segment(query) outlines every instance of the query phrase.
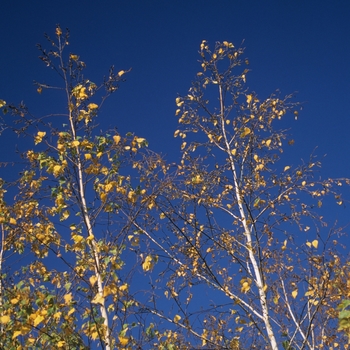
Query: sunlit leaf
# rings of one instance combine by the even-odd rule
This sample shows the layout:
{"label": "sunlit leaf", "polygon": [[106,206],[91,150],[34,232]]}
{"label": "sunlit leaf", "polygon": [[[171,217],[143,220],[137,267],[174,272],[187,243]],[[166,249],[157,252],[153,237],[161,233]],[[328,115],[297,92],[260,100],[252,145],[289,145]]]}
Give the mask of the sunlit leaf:
{"label": "sunlit leaf", "polygon": [[114,138],[113,139],[116,145],[117,144],[118,145],[121,139],[121,136],[120,135],[116,135],[112,137]]}
{"label": "sunlit leaf", "polygon": [[0,322],[1,324],[5,324],[9,322],[10,322],[11,319],[9,315],[2,315],[4,316],[0,316]]}
{"label": "sunlit leaf", "polygon": [[103,295],[102,295],[99,293],[97,293],[94,298],[93,298],[91,302],[94,304],[97,304],[104,305],[104,299]]}
{"label": "sunlit leaf", "polygon": [[247,127],[244,127],[243,131],[240,136],[242,138],[243,138],[251,133],[251,129]]}
{"label": "sunlit leaf", "polygon": [[65,210],[64,213],[63,211],[60,217],[60,220],[63,221],[67,219],[69,219],[67,218],[71,215],[70,214],[69,210]]}
{"label": "sunlit leaf", "polygon": [[298,293],[298,289],[296,289],[292,291],[292,297],[295,299],[297,297]]}
{"label": "sunlit leaf", "polygon": [[94,103],[90,103],[87,107],[89,108],[87,109],[93,110],[98,109],[98,105]]}
{"label": "sunlit leaf", "polygon": [[145,272],[149,271],[153,268],[154,264],[153,259],[151,255],[148,255],[145,259],[142,265],[142,267]]}
{"label": "sunlit leaf", "polygon": [[56,35],[58,36],[62,35],[62,31],[60,27],[58,25],[56,28]]}
{"label": "sunlit leaf", "polygon": [[181,320],[181,316],[179,315],[175,315],[174,320],[175,323],[177,323]]}
{"label": "sunlit leaf", "polygon": [[74,54],[70,54],[70,59],[75,60],[73,61],[77,61],[79,58],[79,56]]}
{"label": "sunlit leaf", "polygon": [[22,335],[22,331],[20,330],[16,330],[18,331],[14,331],[12,338],[13,339],[14,339],[19,336]]}
{"label": "sunlit leaf", "polygon": [[72,300],[72,293],[67,293],[69,294],[64,295],[65,304],[68,305],[69,305]]}
{"label": "sunlit leaf", "polygon": [[122,346],[126,346],[129,342],[129,338],[127,337],[122,336],[118,336],[118,339],[120,343]]}
{"label": "sunlit leaf", "polygon": [[17,222],[16,219],[15,219],[11,217],[9,220],[9,223],[12,225],[16,225]]}
{"label": "sunlit leaf", "polygon": [[33,322],[34,326],[35,327],[39,325],[44,319],[44,316],[40,315],[37,315],[37,316],[34,320]]}
{"label": "sunlit leaf", "polygon": [[203,180],[200,175],[196,175],[196,176],[192,178],[192,183],[195,184],[199,184],[203,182]]}
{"label": "sunlit leaf", "polygon": [[35,137],[34,142],[35,140],[35,144],[37,144],[41,142],[43,141],[41,140],[45,137],[46,133],[47,132],[43,132],[39,131]]}

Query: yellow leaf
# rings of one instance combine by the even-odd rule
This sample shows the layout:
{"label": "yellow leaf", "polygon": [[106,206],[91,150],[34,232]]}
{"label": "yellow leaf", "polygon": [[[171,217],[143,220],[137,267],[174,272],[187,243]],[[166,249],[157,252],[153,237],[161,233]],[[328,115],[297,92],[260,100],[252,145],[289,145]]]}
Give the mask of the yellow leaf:
{"label": "yellow leaf", "polygon": [[58,321],[60,318],[62,314],[62,312],[56,312],[53,316],[56,321]]}
{"label": "yellow leaf", "polygon": [[35,137],[34,142],[35,140],[35,144],[37,144],[41,142],[42,142],[43,137],[46,135],[46,132],[41,132],[39,131]]}
{"label": "yellow leaf", "polygon": [[124,74],[126,73],[124,72],[126,71],[122,70],[118,72],[118,76],[120,77]]}
{"label": "yellow leaf", "polygon": [[10,320],[10,316],[6,315],[2,316],[0,316],[0,322],[1,324],[5,324],[9,322]]}
{"label": "yellow leaf", "polygon": [[56,28],[56,35],[59,36],[62,34],[62,31],[60,27],[58,25]]}
{"label": "yellow leaf", "polygon": [[305,294],[305,296],[313,296],[315,294],[315,290],[312,289],[308,290]]}
{"label": "yellow leaf", "polygon": [[14,339],[23,333],[22,332],[21,330],[18,330],[14,332],[12,338],[13,339]]}
{"label": "yellow leaf", "polygon": [[187,143],[188,142],[183,142],[181,146],[181,150],[182,150],[186,147]]}
{"label": "yellow leaf", "polygon": [[75,147],[79,146],[80,142],[77,140],[75,140],[71,142],[71,144],[74,148]]}
{"label": "yellow leaf", "polygon": [[73,61],[77,61],[79,58],[79,56],[74,54],[70,54],[70,59],[75,60]]}
{"label": "yellow leaf", "polygon": [[70,215],[70,214],[69,210],[65,210],[62,214],[60,218],[61,221],[63,221],[67,219]]}
{"label": "yellow leaf", "polygon": [[0,99],[0,108],[1,108],[6,105],[6,101]]}
{"label": "yellow leaf", "polygon": [[252,282],[251,279],[247,278],[243,278],[240,282],[241,286],[241,290],[243,293],[247,293],[250,289],[251,283]]}
{"label": "yellow leaf", "polygon": [[121,286],[119,288],[120,291],[126,291],[128,288],[128,284],[124,283],[126,284],[124,284]]}
{"label": "yellow leaf", "polygon": [[145,141],[145,138],[136,138],[136,142],[139,143],[141,143]]}
{"label": "yellow leaf", "polygon": [[312,246],[310,242],[306,242],[306,244],[310,249],[311,247]]}
{"label": "yellow leaf", "polygon": [[82,100],[87,98],[88,96],[86,92],[86,87],[85,87],[80,84],[79,84],[72,90],[72,94],[78,99],[76,100]]}
{"label": "yellow leaf", "polygon": [[269,140],[266,140],[265,144],[269,147],[271,143],[271,139],[267,139]]}
{"label": "yellow leaf", "polygon": [[285,166],[284,171],[286,171],[290,169],[290,166]]}
{"label": "yellow leaf", "polygon": [[70,304],[71,300],[72,302],[72,293],[69,293],[65,295],[64,296],[65,303],[66,305]]}
{"label": "yellow leaf", "polygon": [[145,272],[150,271],[153,267],[154,266],[153,259],[151,255],[148,255],[145,259],[142,265],[142,267]]}
{"label": "yellow leaf", "polygon": [[92,155],[88,153],[84,154],[84,156],[86,160],[90,160],[92,157]]}
{"label": "yellow leaf", "polygon": [[90,103],[87,107],[89,108],[87,109],[93,110],[98,108],[98,105],[94,103]]}
{"label": "yellow leaf", "polygon": [[251,133],[251,132],[250,128],[247,127],[246,126],[240,136],[242,138],[243,138]]}
{"label": "yellow leaf", "polygon": [[287,240],[285,240],[281,249],[282,249],[282,251],[286,250],[287,242]]}
{"label": "yellow leaf", "polygon": [[177,109],[175,113],[175,117],[176,116],[181,112],[181,109]]}
{"label": "yellow leaf", "polygon": [[100,193],[100,198],[102,202],[106,202],[107,196],[107,194],[103,192]]}
{"label": "yellow leaf", "polygon": [[96,340],[99,336],[99,332],[95,331],[90,334],[90,335],[93,340]]}
{"label": "yellow leaf", "polygon": [[252,100],[252,95],[247,95],[247,104],[251,104],[250,103]]}
{"label": "yellow leaf", "polygon": [[38,315],[34,320],[33,325],[34,323],[34,327],[35,327],[41,323],[44,319],[45,318],[41,315]]}
{"label": "yellow leaf", "polygon": [[203,180],[200,175],[196,175],[196,176],[192,178],[192,183],[195,184],[199,184],[203,182]]}
{"label": "yellow leaf", "polygon": [[55,165],[53,168],[53,173],[56,178],[59,174],[60,175],[62,167],[61,165]]}
{"label": "yellow leaf", "polygon": [[236,155],[237,151],[238,150],[234,149],[232,151],[231,149],[231,153],[234,157]]}
{"label": "yellow leaf", "polygon": [[16,225],[17,222],[16,221],[14,218],[10,218],[9,223],[13,225]]}
{"label": "yellow leaf", "polygon": [[103,305],[104,303],[104,297],[100,294],[99,293],[97,294],[96,295],[91,302],[94,304],[98,304]]}
{"label": "yellow leaf", "polygon": [[129,339],[128,337],[118,336],[118,339],[120,343],[122,346],[126,346],[128,344],[129,340]]}
{"label": "yellow leaf", "polygon": [[250,286],[248,282],[243,282],[242,284],[241,291],[245,293],[246,293],[250,290]]}
{"label": "yellow leaf", "polygon": [[312,243],[311,243],[314,248],[317,249],[318,245],[318,240],[313,240]]}
{"label": "yellow leaf", "polygon": [[295,289],[292,293],[292,297],[295,299],[297,297],[298,293],[298,289]]}
{"label": "yellow leaf", "polygon": [[181,320],[181,316],[179,315],[175,315],[174,320],[175,323],[177,323]]}
{"label": "yellow leaf", "polygon": [[80,235],[73,235],[72,238],[73,239],[75,244],[77,244],[84,240],[84,237]]}
{"label": "yellow leaf", "polygon": [[10,300],[11,304],[15,305],[16,304],[20,301],[19,300],[18,298],[14,298]]}
{"label": "yellow leaf", "polygon": [[129,191],[128,195],[128,199],[129,199],[131,203],[135,203],[137,199],[137,196],[135,192],[131,190],[132,191]]}
{"label": "yellow leaf", "polygon": [[66,343],[64,342],[66,341],[60,341],[57,343],[57,347],[60,348],[64,347]]}
{"label": "yellow leaf", "polygon": [[165,219],[166,217],[167,216],[163,213],[160,213],[159,217],[161,218],[159,219]]}
{"label": "yellow leaf", "polygon": [[121,138],[119,135],[115,135],[114,137],[113,135],[113,139],[116,144],[118,144],[120,142]]}
{"label": "yellow leaf", "polygon": [[84,87],[82,87],[79,92],[78,96],[79,97],[77,98],[82,100],[87,98],[88,96],[86,93],[86,88]]}

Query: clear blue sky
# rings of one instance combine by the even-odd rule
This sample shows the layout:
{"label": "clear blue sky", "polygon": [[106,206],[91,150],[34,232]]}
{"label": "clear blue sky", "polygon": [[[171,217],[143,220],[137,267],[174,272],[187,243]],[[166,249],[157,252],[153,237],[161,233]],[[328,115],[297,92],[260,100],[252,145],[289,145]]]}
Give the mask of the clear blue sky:
{"label": "clear blue sky", "polygon": [[[2,2],[1,34],[0,99],[15,103],[23,100],[34,114],[39,115],[56,111],[63,108],[58,99],[54,99],[45,93],[38,95],[33,84],[34,80],[49,84],[55,76],[38,58],[36,43],[45,43],[43,32],[53,35],[56,23],[71,30],[70,51],[78,54],[87,64],[86,76],[93,81],[99,81],[108,71],[110,65],[114,64],[117,70],[133,67],[124,85],[108,102],[102,110],[102,127],[117,126],[121,133],[132,131],[149,140],[151,150],[168,154],[168,158],[172,160],[178,156],[179,140],[172,138],[177,125],[174,100],[178,94],[186,94],[191,82],[199,68],[197,60],[200,41],[205,39],[211,42],[227,40],[239,46],[243,39],[251,71],[248,76],[248,86],[263,99],[279,88],[283,95],[298,91],[297,100],[305,103],[298,122],[290,116],[282,126],[290,128],[296,143],[292,151],[286,151],[294,166],[300,158],[307,159],[317,145],[316,153],[321,157],[325,154],[322,172],[323,176],[350,177],[350,110],[348,105],[350,94],[350,1],[291,1],[281,0],[259,1],[218,0],[186,1],[35,1],[14,0]],[[11,160],[11,147],[17,142],[10,133],[0,137],[1,155],[1,160]],[[0,169],[2,175],[13,170],[8,167]],[[24,150],[27,145],[19,144],[20,150]]]}
{"label": "clear blue sky", "polygon": [[[44,32],[54,36],[55,25],[71,29],[70,52],[78,55],[87,65],[86,77],[95,82],[100,82],[112,64],[118,70],[133,68],[120,90],[109,99],[101,111],[101,128],[117,127],[122,134],[131,131],[147,139],[152,150],[166,154],[170,161],[176,160],[179,155],[180,140],[172,138],[177,125],[175,97],[186,94],[199,69],[198,58],[199,45],[204,38],[212,45],[217,41],[229,41],[238,46],[243,42],[251,71],[247,78],[248,86],[262,99],[279,89],[283,96],[298,91],[296,100],[304,103],[298,121],[289,115],[281,126],[290,129],[296,144],[284,154],[291,166],[295,166],[303,159],[307,160],[315,149],[323,163],[321,172],[324,177],[350,177],[350,0],[185,0],[130,0],[70,1],[8,0],[1,3],[0,31],[1,35],[0,98],[10,103],[24,101],[32,113],[39,116],[64,110],[64,101],[45,91],[39,96],[32,81],[51,84],[55,81],[55,74],[41,62],[35,44],[45,44]],[[16,147],[22,152],[32,145],[32,140],[17,140],[10,132],[0,136],[0,161],[11,161]],[[336,208],[331,213],[331,221],[338,219],[341,224],[349,223],[349,205]],[[18,167],[0,167],[0,177],[8,178],[16,174]]]}

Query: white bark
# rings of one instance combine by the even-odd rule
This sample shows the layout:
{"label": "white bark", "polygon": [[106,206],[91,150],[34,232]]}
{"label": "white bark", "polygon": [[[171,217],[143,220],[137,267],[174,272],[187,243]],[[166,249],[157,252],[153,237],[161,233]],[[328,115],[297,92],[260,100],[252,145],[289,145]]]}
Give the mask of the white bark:
{"label": "white bark", "polygon": [[227,156],[228,156],[234,183],[234,188],[239,210],[241,221],[244,229],[246,240],[246,248],[248,252],[249,260],[253,268],[255,279],[255,283],[258,289],[259,297],[262,313],[262,317],[271,347],[272,350],[278,350],[278,346],[276,340],[273,329],[271,325],[268,309],[267,299],[263,282],[262,274],[259,268],[258,262],[254,254],[252,246],[252,233],[249,227],[247,217],[243,205],[243,199],[241,193],[240,185],[238,181],[236,165],[231,152],[231,146],[227,137],[225,127],[225,119],[224,115],[225,111],[224,104],[222,87],[219,82],[219,97],[220,101],[221,123],[222,134],[225,143]]}
{"label": "white bark", "polygon": [[[103,341],[104,341],[106,350],[111,350],[111,337],[108,316],[107,310],[103,296],[103,283],[100,271],[100,260],[95,238],[92,238],[89,244],[94,258],[94,271],[97,281],[98,292],[101,297],[100,300],[100,309],[101,315],[104,319],[103,323],[104,325]],[[82,213],[86,229],[87,229],[87,237],[94,236],[90,218],[87,207],[84,185],[83,171],[79,146],[76,146],[77,157],[75,166],[77,167],[79,199],[81,203],[79,203]],[[76,140],[76,130],[71,110],[72,100],[71,102],[70,90],[68,85],[68,81],[62,58],[62,50],[60,54],[61,65],[65,83],[65,88],[67,96],[67,100],[69,111],[69,121],[73,140]],[[61,42],[59,36],[59,47],[61,51]]]}

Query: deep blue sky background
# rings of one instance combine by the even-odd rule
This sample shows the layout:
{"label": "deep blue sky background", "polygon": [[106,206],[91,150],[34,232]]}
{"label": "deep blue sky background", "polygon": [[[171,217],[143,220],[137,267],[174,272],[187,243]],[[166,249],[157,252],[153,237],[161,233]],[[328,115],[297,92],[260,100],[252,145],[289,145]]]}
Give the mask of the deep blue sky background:
{"label": "deep blue sky background", "polygon": [[[38,42],[46,45],[43,33],[47,33],[53,37],[56,25],[70,29],[71,35],[69,51],[78,55],[87,64],[86,77],[95,82],[100,82],[112,64],[117,70],[132,68],[120,90],[107,101],[101,112],[101,128],[117,127],[122,134],[131,131],[147,139],[152,150],[166,154],[170,162],[179,158],[180,140],[172,138],[177,126],[175,99],[178,95],[185,95],[200,68],[198,50],[203,38],[213,46],[216,41],[226,40],[239,46],[243,40],[251,70],[247,78],[248,86],[263,99],[280,88],[282,95],[298,92],[296,101],[304,102],[298,121],[288,115],[280,126],[289,128],[295,142],[293,149],[287,146],[285,164],[296,166],[303,159],[307,160],[315,148],[323,164],[322,173],[323,177],[350,177],[350,0],[316,0],[193,0],[181,1],[177,0],[69,1],[8,0],[1,3],[0,31],[1,35],[0,98],[12,103],[24,101],[32,113],[38,116],[65,111],[65,99],[55,92],[45,91],[39,96],[32,81],[52,84],[57,81],[55,74],[38,59],[39,53],[35,46]],[[0,138],[0,161],[13,161],[16,147],[21,151],[34,147],[31,139],[18,140],[10,133],[4,133]],[[350,223],[349,204],[341,207],[335,205],[327,218],[330,223],[338,219],[340,224]],[[15,177],[20,167],[0,167],[0,177],[8,178]],[[304,233],[311,240],[315,238],[315,232]]]}
{"label": "deep blue sky background", "polygon": [[[39,42],[45,44],[44,31],[53,36],[56,23],[71,30],[70,51],[79,55],[87,65],[86,77],[97,82],[107,73],[110,65],[114,64],[117,70],[133,68],[120,90],[105,104],[102,111],[103,127],[117,126],[121,133],[131,131],[148,139],[152,150],[168,154],[168,160],[175,160],[178,156],[180,141],[172,138],[177,125],[174,101],[178,94],[186,94],[192,80],[199,69],[198,52],[200,42],[205,38],[212,45],[217,41],[227,40],[239,46],[243,39],[251,71],[248,76],[248,86],[263,99],[279,88],[283,95],[298,91],[297,100],[305,103],[298,122],[289,116],[281,126],[290,128],[296,143],[292,150],[285,153],[296,166],[300,158],[307,159],[317,145],[316,152],[321,158],[324,154],[322,174],[326,177],[350,177],[350,112],[349,108],[350,88],[350,1],[306,1],[302,0],[236,1],[95,1],[35,1],[13,0],[3,2],[0,24],[1,35],[0,98],[15,103],[23,100],[34,114],[39,115],[61,111],[66,108],[56,95],[48,92],[38,95],[33,80],[45,83],[54,83],[55,76],[38,58],[39,53],[34,45]],[[1,160],[11,160],[16,141],[9,132],[0,138]],[[1,176],[9,175],[13,168],[8,167],[0,169]],[[33,146],[28,138],[29,146],[18,141],[20,150]]]}

